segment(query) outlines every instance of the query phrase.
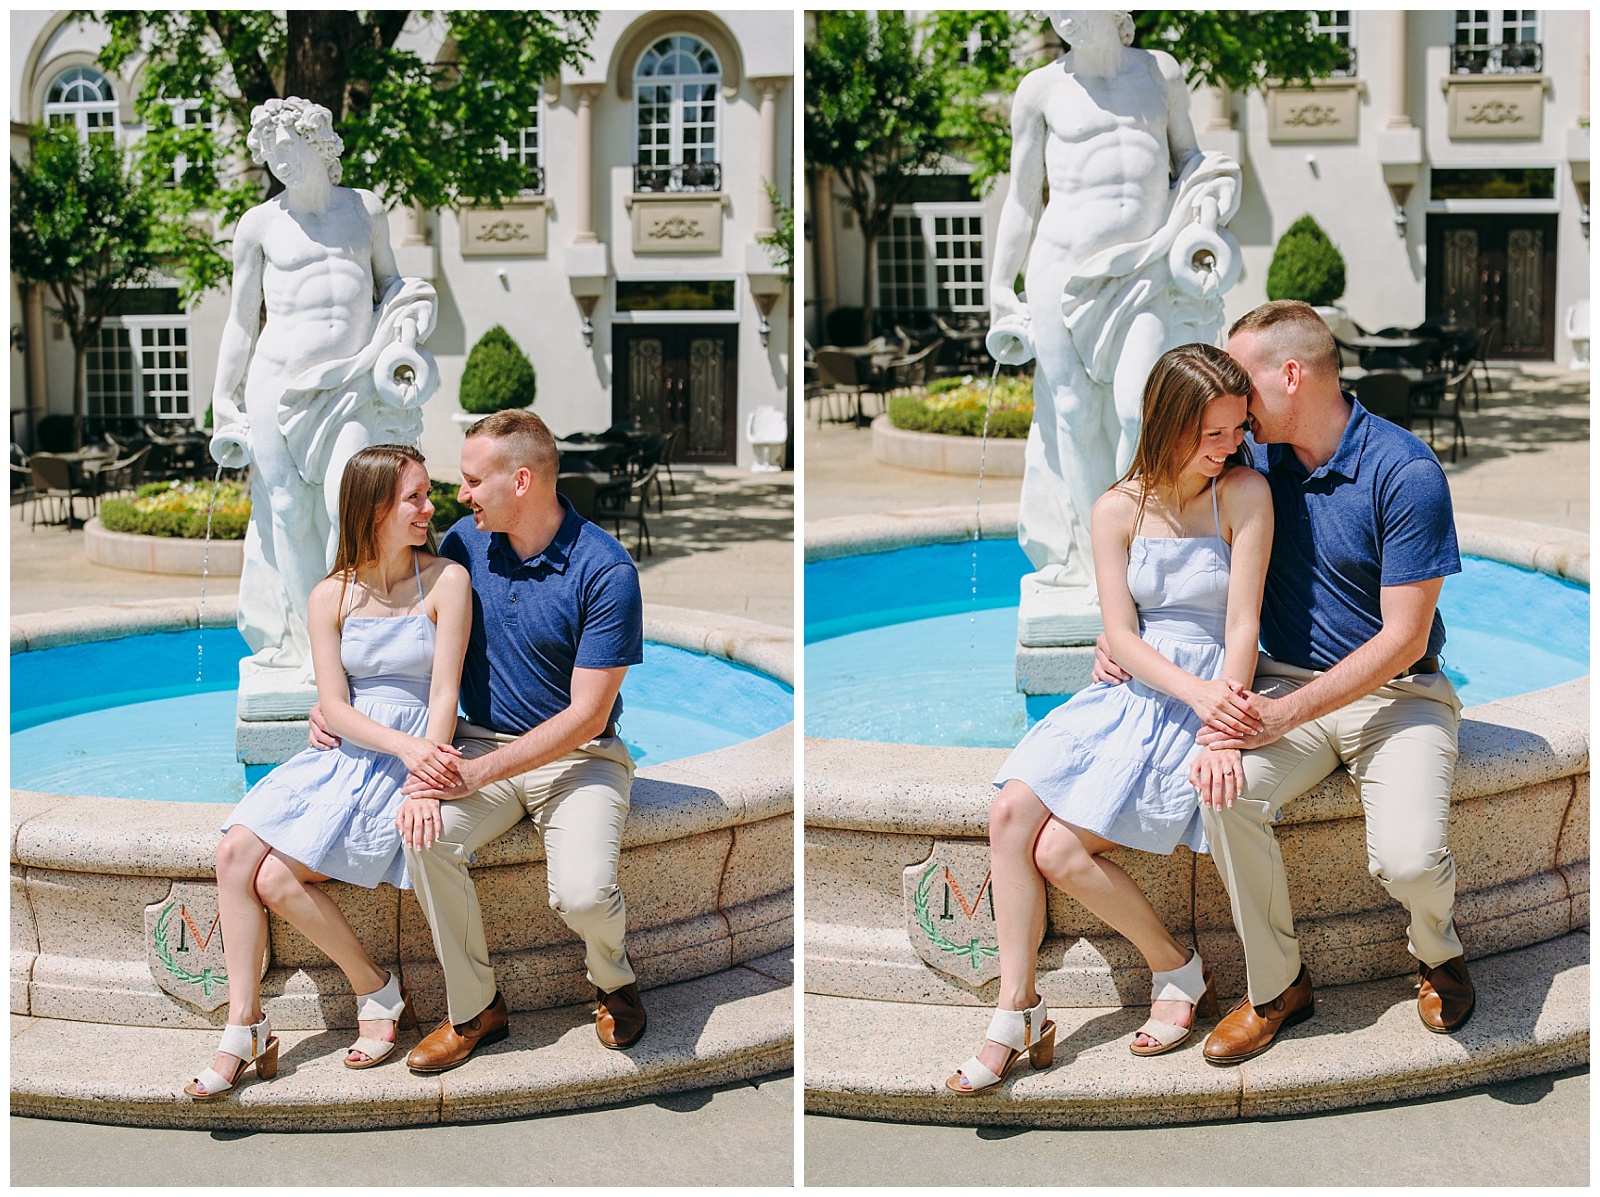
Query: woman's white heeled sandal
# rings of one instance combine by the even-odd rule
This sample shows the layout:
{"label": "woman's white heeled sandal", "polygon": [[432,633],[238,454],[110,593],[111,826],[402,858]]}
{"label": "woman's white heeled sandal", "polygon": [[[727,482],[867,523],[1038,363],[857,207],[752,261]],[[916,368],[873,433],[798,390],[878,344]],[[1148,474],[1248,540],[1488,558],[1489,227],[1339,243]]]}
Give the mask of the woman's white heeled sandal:
{"label": "woman's white heeled sandal", "polygon": [[[356,995],[358,1004],[357,1015],[358,1021],[390,1020],[396,1023],[396,1041],[400,1029],[406,1025],[415,1026],[415,1016],[410,1012],[408,1000],[402,990],[397,976],[391,972],[385,987],[371,993]],[[364,1069],[379,1063],[394,1051],[396,1043],[361,1035],[348,1049],[344,1062],[347,1068]],[[348,1052],[362,1052],[368,1059],[354,1061],[349,1057]]]}
{"label": "woman's white heeled sandal", "polygon": [[1021,1011],[996,1009],[984,1037],[1008,1048],[1011,1052],[998,1074],[990,1070],[975,1056],[962,1065],[956,1074],[946,1080],[946,1088],[959,1095],[971,1095],[1001,1083],[1017,1061],[1026,1053],[1032,1067],[1039,1070],[1053,1063],[1055,1023],[1049,1019],[1042,996],[1033,1008]]}
{"label": "woman's white heeled sandal", "polygon": [[268,1018],[264,1015],[260,1022],[252,1025],[226,1024],[217,1050],[237,1057],[240,1061],[232,1079],[225,1078],[209,1066],[184,1089],[185,1094],[195,1100],[210,1100],[221,1096],[232,1089],[252,1063],[261,1079],[272,1079],[277,1075],[279,1039],[271,1033]]}
{"label": "woman's white heeled sandal", "polygon": [[1183,1001],[1195,1008],[1190,1027],[1182,1027],[1151,1017],[1135,1033],[1135,1040],[1140,1033],[1155,1041],[1151,1046],[1141,1046],[1136,1042],[1130,1042],[1130,1052],[1140,1056],[1155,1056],[1174,1049],[1190,1036],[1201,1012],[1213,1017],[1219,1012],[1215,991],[1199,952],[1195,950],[1186,964],[1177,969],[1152,972],[1152,1001]]}

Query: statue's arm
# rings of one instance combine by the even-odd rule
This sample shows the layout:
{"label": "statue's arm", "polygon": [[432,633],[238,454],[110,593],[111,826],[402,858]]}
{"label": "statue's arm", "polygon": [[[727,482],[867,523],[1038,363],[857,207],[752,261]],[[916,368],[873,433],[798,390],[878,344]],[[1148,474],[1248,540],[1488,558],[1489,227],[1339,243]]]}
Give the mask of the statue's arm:
{"label": "statue's arm", "polygon": [[390,239],[387,212],[374,193],[365,189],[356,189],[367,214],[370,232],[370,261],[376,292],[380,300],[388,294],[400,276]]}
{"label": "statue's arm", "polygon": [[1048,134],[1043,107],[1045,82],[1041,71],[1025,76],[1014,97],[1011,119],[1012,139],[1010,186],[1003,204],[995,236],[995,252],[990,276],[992,318],[996,321],[1022,311],[1014,281],[1025,266],[1029,245],[1043,208],[1046,173],[1045,151]]}
{"label": "statue's arm", "polygon": [[1167,135],[1173,175],[1177,176],[1187,167],[1191,159],[1201,154],[1190,111],[1190,92],[1181,67],[1171,54],[1158,50],[1151,52],[1166,88],[1167,100]]}
{"label": "statue's arm", "polygon": [[245,214],[236,229],[233,246],[234,267],[228,313],[219,346],[217,370],[212,395],[214,432],[211,445],[213,458],[228,468],[240,468],[249,462],[247,417],[240,403],[242,390],[264,300],[263,293],[264,261],[260,230],[253,211]]}

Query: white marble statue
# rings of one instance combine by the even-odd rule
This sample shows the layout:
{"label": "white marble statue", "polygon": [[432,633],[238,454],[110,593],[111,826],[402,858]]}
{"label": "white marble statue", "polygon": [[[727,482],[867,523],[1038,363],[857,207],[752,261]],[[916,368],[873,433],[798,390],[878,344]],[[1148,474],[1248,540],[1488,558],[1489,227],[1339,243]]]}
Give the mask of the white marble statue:
{"label": "white marble statue", "polygon": [[[988,349],[1001,363],[1021,364],[1035,358],[1035,417],[1026,449],[1018,536],[1036,571],[1024,580],[1019,636],[1023,645],[1088,643],[1100,629],[1089,534],[1092,505],[1129,464],[1138,438],[1143,384],[1156,359],[1168,349],[1194,341],[1216,343],[1223,319],[1222,293],[1238,278],[1238,244],[1222,226],[1237,211],[1241,171],[1232,158],[1199,150],[1189,114],[1189,93],[1179,64],[1165,52],[1132,49],[1133,23],[1127,12],[1065,11],[1047,14],[1070,52],[1025,76],[1013,99],[1010,185],[995,238]],[[1014,290],[1018,273],[1025,273],[1025,300]]]}
{"label": "white marble statue", "polygon": [[[342,145],[326,108],[295,97],[255,107],[247,143],[255,162],[264,162],[285,190],[244,214],[235,232],[231,305],[219,352],[214,394],[213,458],[224,467],[251,465],[252,515],[245,544],[237,623],[254,654],[241,668],[241,715],[252,676],[273,692],[312,684],[305,618],[310,592],[331,566],[337,535],[338,483],[349,457],[376,442],[416,444],[422,429],[421,407],[437,386],[436,364],[421,344],[435,324],[436,295],[429,282],[398,277],[383,206],[370,191],[340,187]],[[289,716],[305,710],[256,711],[257,715]]]}

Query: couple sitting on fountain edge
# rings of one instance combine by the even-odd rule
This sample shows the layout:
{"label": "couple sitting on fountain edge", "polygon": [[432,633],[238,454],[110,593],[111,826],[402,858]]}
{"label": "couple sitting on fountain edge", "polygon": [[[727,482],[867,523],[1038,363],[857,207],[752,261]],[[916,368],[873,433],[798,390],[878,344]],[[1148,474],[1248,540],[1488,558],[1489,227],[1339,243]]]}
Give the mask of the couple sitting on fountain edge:
{"label": "couple sitting on fountain edge", "polygon": [[311,594],[309,627],[319,703],[311,712],[311,745],[256,784],[229,817],[217,855],[218,895],[229,987],[228,1018],[216,1060],[184,1091],[199,1100],[227,1093],[252,1062],[263,1079],[276,1074],[278,1043],[262,1010],[260,987],[267,941],[266,906],[300,930],[342,969],[357,996],[360,1037],[344,1057],[347,1068],[369,1068],[392,1053],[399,1024],[413,1017],[398,978],[376,965],[320,882],[331,878],[371,888],[381,881],[416,890],[444,971],[448,1015],[406,1058],[414,1073],[436,1073],[464,1064],[477,1047],[507,1038],[507,1003],[497,988],[469,864],[474,852],[529,816],[545,844],[550,904],[585,942],[587,973],[597,992],[596,1030],[605,1048],[626,1049],[643,1034],[647,1018],[624,946],[625,906],[616,877],[635,764],[616,730],[626,669],[642,660],[642,604],[636,568],[625,549],[556,493],[557,447],[545,423],[527,411],[508,409],[471,425],[462,446],[460,499],[472,510],[447,533],[436,556],[426,550],[433,508],[422,454],[404,445],[377,445],[352,456],[340,485],[338,543],[334,568]]}
{"label": "couple sitting on fountain edge", "polygon": [[1216,992],[1200,955],[1177,942],[1131,877],[1103,854],[1120,846],[1167,854],[1180,844],[1215,855],[1244,949],[1247,992],[1210,1033],[1202,1053],[1210,1064],[1232,1065],[1268,1050],[1281,1030],[1313,1015],[1313,992],[1293,930],[1286,874],[1272,827],[1280,809],[1342,763],[1364,804],[1370,873],[1410,912],[1408,947],[1420,965],[1418,1013],[1428,1031],[1450,1033],[1466,1023],[1476,1000],[1453,919],[1455,878],[1445,835],[1461,705],[1437,660],[1445,635],[1436,607],[1444,576],[1461,571],[1448,486],[1433,452],[1412,434],[1370,414],[1339,388],[1337,348],[1324,321],[1304,303],[1277,300],[1235,322],[1225,352],[1205,344],[1182,345],[1159,358],[1144,387],[1142,430],[1132,466],[1092,508],[1093,557],[1104,624],[1092,684],[1033,726],[997,774],[989,827],[1000,975],[998,1004],[981,1051],[945,1082],[949,1091],[967,1096],[998,1084],[1024,1054],[1037,1069],[1052,1063],[1055,1027],[1035,984],[1048,880],[1131,940],[1153,971],[1152,1014],[1129,1045],[1136,1056],[1168,1052],[1190,1036],[1198,1009],[1216,1013]]}

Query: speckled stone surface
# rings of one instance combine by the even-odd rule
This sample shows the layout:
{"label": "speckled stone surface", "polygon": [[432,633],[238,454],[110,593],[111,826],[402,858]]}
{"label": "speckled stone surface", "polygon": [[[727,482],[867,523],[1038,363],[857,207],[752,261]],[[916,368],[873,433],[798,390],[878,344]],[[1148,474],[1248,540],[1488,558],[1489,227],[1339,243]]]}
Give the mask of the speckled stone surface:
{"label": "speckled stone surface", "polygon": [[969,1098],[945,1093],[942,1082],[981,1044],[989,1012],[972,1008],[861,1001],[814,995],[806,997],[805,1109],[809,1112],[932,1123],[1066,1127],[1150,1125],[1295,1114],[1442,1093],[1494,1081],[1569,1067],[1588,1060],[1588,935],[1579,932],[1538,946],[1471,962],[1479,1006],[1469,1025],[1453,1037],[1430,1034],[1419,1024],[1410,980],[1390,979],[1348,986],[1319,986],[1316,1017],[1286,1032],[1266,1054],[1229,1069],[1205,1064],[1200,1050],[1210,1019],[1180,1048],[1159,1058],[1139,1059],[1126,1050],[1144,1011],[1118,1008],[1050,1010],[1057,1025],[1054,1067],[1036,1072],[1020,1064],[1004,1085]]}
{"label": "speckled stone surface", "polygon": [[1587,533],[1559,527],[1460,512],[1455,516],[1459,549],[1462,553],[1505,562],[1589,585],[1589,537]]}
{"label": "speckled stone surface", "polygon": [[403,1053],[419,1040],[421,1031],[402,1031],[395,1058],[368,1070],[345,1069],[340,1057],[353,1036],[347,1031],[283,1031],[277,1079],[262,1082],[252,1071],[236,1093],[214,1102],[195,1103],[182,1095],[182,1086],[211,1059],[217,1032],[104,1026],[51,1019],[12,1017],[10,1066],[13,1114],[136,1126],[332,1130],[472,1121],[596,1105],[757,1076],[791,1066],[793,1038],[793,992],[785,978],[790,958],[784,953],[711,977],[644,991],[650,1027],[636,1049],[608,1052],[595,1039],[590,1004],[512,1016],[510,1039],[482,1050],[460,1069],[435,1076],[414,1076],[403,1065]]}
{"label": "speckled stone surface", "polygon": [[14,616],[10,621],[11,652],[28,651],[68,644],[116,639],[137,633],[179,631],[203,626],[208,627],[234,626],[236,619],[237,603],[235,597],[207,599],[202,613],[200,599],[153,599],[102,606],[69,608]]}
{"label": "speckled stone surface", "polygon": [[991,503],[967,508],[936,507],[888,513],[875,513],[806,521],[804,553],[806,562],[884,551],[927,543],[947,543],[971,540],[976,529],[983,539],[1015,539],[1019,503]]}
{"label": "speckled stone surface", "polygon": [[1057,695],[1074,693],[1090,684],[1094,665],[1094,650],[1093,646],[1079,645],[1040,647],[1019,644],[1015,656],[1016,690],[1027,695]]}

